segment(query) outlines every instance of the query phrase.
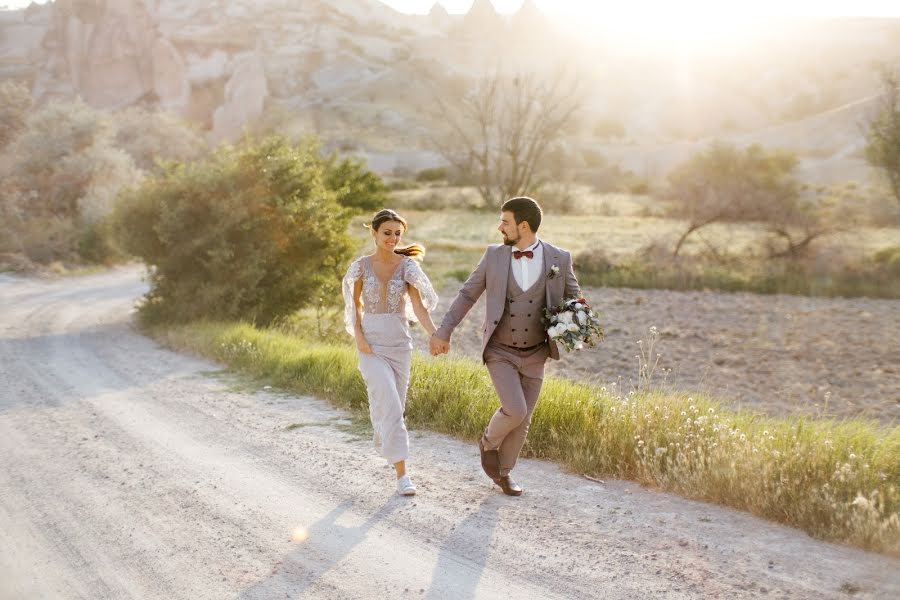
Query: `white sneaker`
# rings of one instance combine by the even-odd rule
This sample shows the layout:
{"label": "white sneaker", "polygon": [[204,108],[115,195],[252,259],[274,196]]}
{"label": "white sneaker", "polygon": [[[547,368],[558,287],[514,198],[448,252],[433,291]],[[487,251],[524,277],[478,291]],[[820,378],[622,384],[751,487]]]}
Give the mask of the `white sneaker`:
{"label": "white sneaker", "polygon": [[412,483],[408,475],[405,475],[397,480],[397,490],[399,495],[404,496],[412,496],[416,494],[416,487]]}

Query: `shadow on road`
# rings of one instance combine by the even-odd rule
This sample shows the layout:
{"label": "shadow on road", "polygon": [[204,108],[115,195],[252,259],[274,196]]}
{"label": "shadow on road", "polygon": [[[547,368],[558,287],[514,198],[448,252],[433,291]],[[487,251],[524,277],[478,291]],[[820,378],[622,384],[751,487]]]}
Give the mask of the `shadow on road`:
{"label": "shadow on road", "polygon": [[296,597],[305,590],[314,585],[328,571],[343,560],[357,545],[363,541],[371,529],[395,510],[406,503],[406,499],[396,496],[388,499],[386,503],[362,524],[356,527],[346,527],[336,524],[340,517],[353,506],[353,502],[349,500],[343,502],[307,530],[307,541],[302,542],[274,567],[270,576],[258,582],[236,597],[240,600],[266,600],[274,598]]}
{"label": "shadow on road", "polygon": [[491,540],[497,522],[499,507],[505,504],[502,498],[492,495],[485,498],[476,510],[461,522],[447,538],[441,546],[437,562],[432,574],[431,585],[426,598],[430,600],[446,599],[463,600],[474,598],[480,580],[488,559]]}

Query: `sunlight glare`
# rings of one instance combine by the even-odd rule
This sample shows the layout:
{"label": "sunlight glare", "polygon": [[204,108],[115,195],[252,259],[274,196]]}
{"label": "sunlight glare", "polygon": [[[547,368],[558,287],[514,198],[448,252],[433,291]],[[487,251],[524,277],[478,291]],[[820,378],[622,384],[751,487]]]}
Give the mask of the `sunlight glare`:
{"label": "sunlight glare", "polygon": [[582,34],[624,39],[641,45],[668,48],[675,46],[691,50],[701,50],[749,31],[758,26],[765,16],[745,9],[740,11],[723,9],[721,3],[708,0],[694,0],[689,2],[667,3],[610,4],[600,3],[573,3],[563,17],[578,24]]}
{"label": "sunlight glare", "polygon": [[307,529],[301,526],[297,526],[292,532],[291,540],[296,543],[301,543],[307,540],[308,536],[308,532]]}

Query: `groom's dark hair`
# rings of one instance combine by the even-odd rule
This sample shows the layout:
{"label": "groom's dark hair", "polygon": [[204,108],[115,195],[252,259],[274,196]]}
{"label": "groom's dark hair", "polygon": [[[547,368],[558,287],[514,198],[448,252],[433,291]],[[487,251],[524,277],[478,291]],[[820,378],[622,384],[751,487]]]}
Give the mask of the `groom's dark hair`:
{"label": "groom's dark hair", "polygon": [[542,218],[542,210],[536,201],[531,197],[516,197],[508,200],[502,205],[501,212],[512,212],[517,225],[523,221],[527,222],[534,233],[538,231]]}

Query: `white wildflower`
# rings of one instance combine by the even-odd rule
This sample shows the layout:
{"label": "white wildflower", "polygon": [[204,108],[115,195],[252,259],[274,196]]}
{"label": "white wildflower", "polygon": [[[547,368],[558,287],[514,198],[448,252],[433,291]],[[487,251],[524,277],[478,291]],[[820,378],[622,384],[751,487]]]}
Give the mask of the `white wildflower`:
{"label": "white wildflower", "polygon": [[870,504],[867,498],[866,498],[860,494],[853,500],[852,505],[862,509],[867,509]]}

